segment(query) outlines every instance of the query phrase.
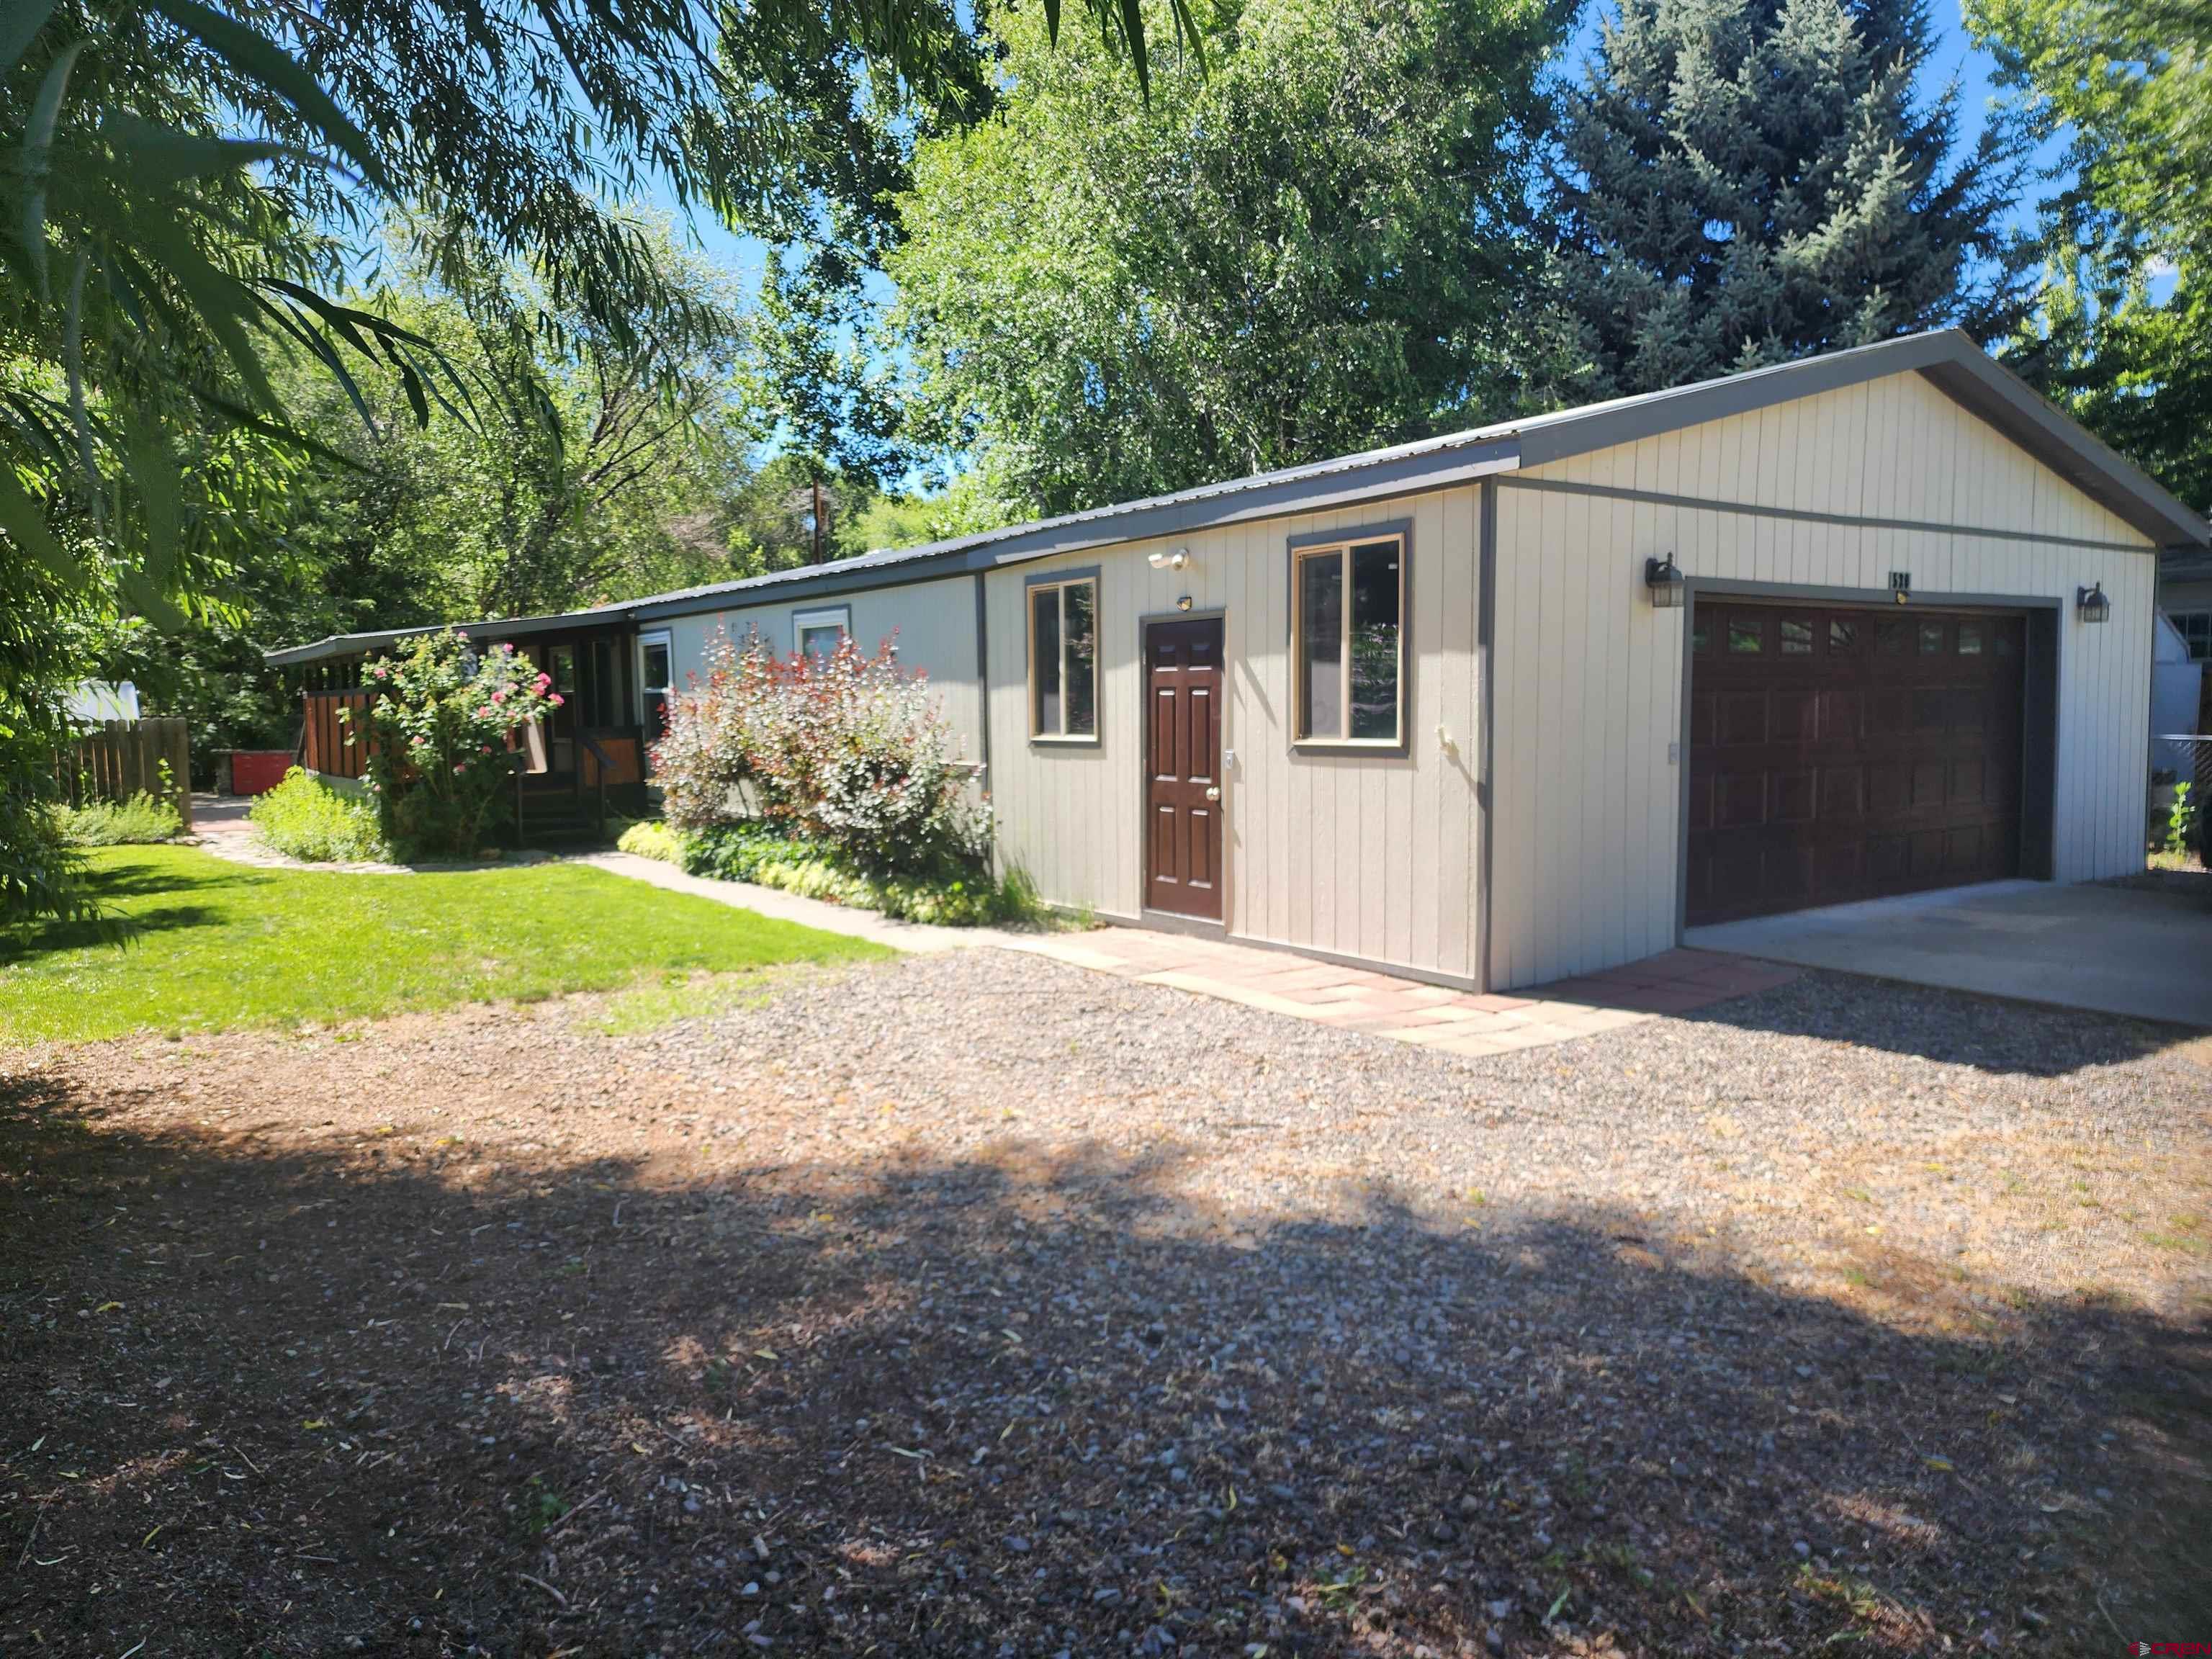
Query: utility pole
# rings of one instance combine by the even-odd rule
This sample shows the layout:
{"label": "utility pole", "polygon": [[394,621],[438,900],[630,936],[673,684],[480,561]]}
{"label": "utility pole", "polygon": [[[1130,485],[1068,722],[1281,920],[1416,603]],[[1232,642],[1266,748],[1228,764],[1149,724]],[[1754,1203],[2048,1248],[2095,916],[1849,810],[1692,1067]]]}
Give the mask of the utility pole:
{"label": "utility pole", "polygon": [[823,484],[818,475],[812,480],[812,562],[818,565],[824,561],[826,499]]}

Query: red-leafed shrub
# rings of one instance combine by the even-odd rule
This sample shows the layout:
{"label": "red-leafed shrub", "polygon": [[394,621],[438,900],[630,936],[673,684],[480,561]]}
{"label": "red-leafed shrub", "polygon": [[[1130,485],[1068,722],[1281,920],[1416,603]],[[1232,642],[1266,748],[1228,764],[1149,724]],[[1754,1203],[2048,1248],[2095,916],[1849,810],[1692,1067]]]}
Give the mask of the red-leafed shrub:
{"label": "red-leafed shrub", "polygon": [[900,670],[888,639],[870,656],[847,637],[833,653],[776,658],[752,634],[740,648],[723,636],[704,680],[671,700],[668,733],[653,750],[654,773],[664,788],[665,817],[680,831],[699,831],[744,823],[760,825],[824,847],[860,869],[877,872],[957,874],[981,871],[988,858],[989,812],[969,796],[972,772],[949,725],[935,707],[923,677]]}

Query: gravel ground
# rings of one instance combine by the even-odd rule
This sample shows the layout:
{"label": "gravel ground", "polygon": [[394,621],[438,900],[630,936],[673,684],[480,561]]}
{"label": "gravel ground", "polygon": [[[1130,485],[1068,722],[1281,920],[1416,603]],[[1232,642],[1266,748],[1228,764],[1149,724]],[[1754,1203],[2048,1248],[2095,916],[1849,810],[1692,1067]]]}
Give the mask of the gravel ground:
{"label": "gravel ground", "polygon": [[621,1036],[622,1000],[588,998],[319,1032],[98,1046],[0,1060],[0,1651],[281,1653],[1123,1655],[2097,1651],[2212,1632],[2207,1365],[2212,1349],[2212,1055],[2170,1030],[1820,975],[1697,1016],[1474,1062],[993,951],[774,978],[736,1011]]}

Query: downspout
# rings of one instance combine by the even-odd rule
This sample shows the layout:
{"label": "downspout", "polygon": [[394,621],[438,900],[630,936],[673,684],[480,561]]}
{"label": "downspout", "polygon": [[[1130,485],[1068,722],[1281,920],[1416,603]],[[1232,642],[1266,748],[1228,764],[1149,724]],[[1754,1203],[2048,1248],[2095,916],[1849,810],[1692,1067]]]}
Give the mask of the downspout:
{"label": "downspout", "polygon": [[1495,720],[1495,617],[1498,483],[1492,477],[1480,483],[1476,655],[1479,697],[1475,794],[1477,811],[1477,958],[1475,981],[1484,994],[1492,989],[1492,861],[1494,804],[1492,774]]}
{"label": "downspout", "polygon": [[[983,791],[988,799],[992,790],[991,763],[992,759],[990,685],[988,665],[988,614],[985,572],[979,568],[974,574],[975,652],[981,714],[980,727]],[[998,873],[998,844],[994,822],[992,842],[992,859],[994,875]]]}

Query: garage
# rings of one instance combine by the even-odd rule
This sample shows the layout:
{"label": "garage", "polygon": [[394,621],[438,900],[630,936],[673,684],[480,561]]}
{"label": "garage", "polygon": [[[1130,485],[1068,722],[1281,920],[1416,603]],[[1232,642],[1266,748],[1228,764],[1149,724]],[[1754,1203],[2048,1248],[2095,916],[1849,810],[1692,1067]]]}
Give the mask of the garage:
{"label": "garage", "polygon": [[1691,925],[2014,877],[2022,873],[2024,786],[2031,772],[2027,690],[2030,628],[2027,614],[1763,603],[1728,599],[1699,601],[1691,621],[1686,921]]}

